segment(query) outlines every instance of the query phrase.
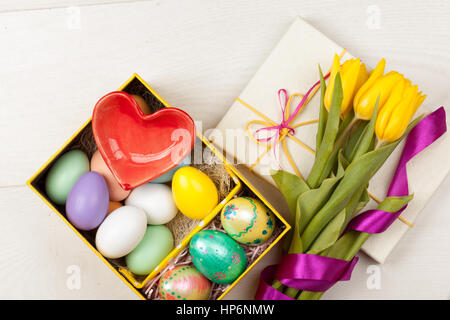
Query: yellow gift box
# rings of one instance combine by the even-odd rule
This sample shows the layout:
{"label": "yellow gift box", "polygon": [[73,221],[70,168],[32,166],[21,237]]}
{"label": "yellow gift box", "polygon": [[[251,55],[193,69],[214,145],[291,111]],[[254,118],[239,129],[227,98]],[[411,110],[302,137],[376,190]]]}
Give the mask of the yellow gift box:
{"label": "yellow gift box", "polygon": [[[220,203],[202,220],[198,224],[165,258],[150,274],[143,279],[143,277],[137,277],[124,267],[118,265],[112,261],[102,256],[95,247],[94,241],[87,233],[81,232],[74,227],[66,218],[65,213],[64,206],[59,206],[55,204],[49,199],[45,193],[45,180],[46,174],[59,157],[69,150],[79,146],[81,138],[91,133],[91,119],[89,119],[78,131],[74,133],[62,147],[28,180],[27,184],[83,241],[122,281],[142,299],[146,299],[144,295],[139,291],[165,267],[175,257],[188,245],[191,238],[199,231],[206,227],[216,216],[227,202],[237,195],[238,192],[243,188],[252,193],[264,203],[274,214],[282,225],[282,231],[264,251],[247,268],[236,281],[233,282],[218,298],[218,300],[222,299],[259,261],[283,236],[291,228],[285,220],[257,190],[254,186],[233,167],[227,161],[200,133],[197,133],[197,137],[204,147],[208,148],[222,161],[225,168],[232,179],[234,184],[232,189]],[[171,106],[159,96],[157,92],[150,87],[146,82],[135,73],[130,79],[117,90],[142,96],[154,112],[165,107]],[[91,138],[91,143],[95,143]]]}

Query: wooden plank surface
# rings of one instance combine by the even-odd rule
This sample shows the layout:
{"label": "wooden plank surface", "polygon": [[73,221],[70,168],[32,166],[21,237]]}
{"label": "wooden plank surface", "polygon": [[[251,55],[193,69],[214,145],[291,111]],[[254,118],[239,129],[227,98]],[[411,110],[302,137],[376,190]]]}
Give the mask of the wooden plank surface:
{"label": "wooden plank surface", "polygon": [[[173,105],[185,109],[206,128],[214,127],[295,17],[299,15],[373,66],[382,55],[387,58],[389,68],[401,70],[428,94],[427,105],[436,106],[450,103],[448,79],[450,75],[450,7],[447,1],[378,1],[376,5],[369,1],[258,1],[256,6],[254,2],[207,0],[191,0],[137,1],[84,6],[84,1],[63,1],[64,7],[56,8],[55,1],[2,1],[0,11],[0,42],[2,46],[0,65],[0,146],[2,151],[0,159],[0,240],[0,281],[6,285],[0,286],[0,298],[133,298],[131,291],[120,282],[23,183],[42,165],[91,114],[93,105],[103,94],[119,87],[133,72],[137,72]],[[380,267],[382,283],[380,290],[367,288],[368,268],[375,263],[363,256],[350,283],[339,284],[326,298],[429,298],[450,299],[450,277],[448,272],[450,235],[447,231],[450,220],[448,213],[450,182],[448,177],[415,225],[384,265]],[[274,251],[230,293],[230,298],[252,298],[257,281],[258,272],[264,265],[277,261]],[[65,272],[70,265],[80,266],[83,281],[80,290],[68,290],[66,283],[69,275]],[[81,6],[70,10],[66,6]]]}
{"label": "wooden plank surface", "polygon": [[3,0],[0,4],[0,12],[7,12],[35,10],[46,10],[56,8],[67,8],[83,6],[101,5],[108,4],[128,2],[147,1],[145,0]]}

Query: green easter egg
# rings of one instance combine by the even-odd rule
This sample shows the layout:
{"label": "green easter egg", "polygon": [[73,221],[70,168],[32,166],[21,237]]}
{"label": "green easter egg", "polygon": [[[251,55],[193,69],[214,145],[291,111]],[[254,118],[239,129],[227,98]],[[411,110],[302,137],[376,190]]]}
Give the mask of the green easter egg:
{"label": "green easter egg", "polygon": [[46,178],[45,185],[46,193],[51,200],[57,204],[61,205],[65,204],[70,191],[78,179],[85,173],[89,171],[89,160],[85,153],[79,150],[73,150],[66,153],[57,160],[51,168]]}
{"label": "green easter egg", "polygon": [[194,235],[191,240],[189,250],[194,264],[199,271],[208,279],[219,284],[229,284],[233,282],[240,276],[247,266],[247,260],[244,249],[234,240],[224,233],[212,230],[203,230]]}
{"label": "green easter egg", "polygon": [[130,271],[137,275],[147,275],[158,266],[161,261],[170,253],[173,248],[174,242],[172,233],[165,225],[148,225],[145,235],[136,248],[125,257],[126,263]]}

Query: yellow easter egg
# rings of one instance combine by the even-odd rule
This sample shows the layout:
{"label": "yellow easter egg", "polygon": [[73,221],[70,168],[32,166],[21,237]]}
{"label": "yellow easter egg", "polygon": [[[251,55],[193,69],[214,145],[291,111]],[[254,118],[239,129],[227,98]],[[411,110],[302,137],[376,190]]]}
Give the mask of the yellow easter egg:
{"label": "yellow easter egg", "polygon": [[238,197],[228,202],[222,210],[221,215],[221,222],[224,229],[234,240],[247,245],[258,245],[268,240],[272,235],[275,225],[275,218],[272,212],[260,201],[256,199],[248,197]]}
{"label": "yellow easter egg", "polygon": [[218,205],[218,191],[213,181],[204,173],[196,168],[189,166],[178,169],[174,174],[172,182],[172,192],[175,203],[180,212],[189,218],[194,219],[203,219]]}

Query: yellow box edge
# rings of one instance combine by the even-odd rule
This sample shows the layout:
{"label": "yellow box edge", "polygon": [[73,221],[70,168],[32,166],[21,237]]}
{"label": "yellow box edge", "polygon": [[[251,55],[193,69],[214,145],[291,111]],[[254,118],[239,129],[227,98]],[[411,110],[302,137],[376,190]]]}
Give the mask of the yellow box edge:
{"label": "yellow box edge", "polygon": [[[133,285],[129,279],[127,279],[116,269],[81,235],[77,229],[73,227],[59,211],[37,190],[33,187],[32,182],[39,174],[43,172],[46,168],[73,140],[91,121],[93,117],[90,117],[40,168],[32,177],[27,180],[28,187],[42,199],[81,239],[124,283],[142,300],[148,300]],[[227,160],[201,133],[197,133],[197,135],[205,145],[219,157],[228,171],[233,173],[239,178],[234,180],[236,184],[240,183],[239,180],[243,181],[249,188],[277,217],[285,226],[285,229],[270,245],[222,294],[217,300],[223,299],[229,292],[273,247],[292,227],[286,221],[260,193],[256,189],[248,180],[244,178],[236,168],[229,164]],[[135,72],[118,90],[121,91],[136,78],[156,97],[167,107],[172,107]],[[187,245],[181,246],[180,251]],[[146,278],[143,283],[149,280]],[[207,225],[205,223],[202,228]]]}

